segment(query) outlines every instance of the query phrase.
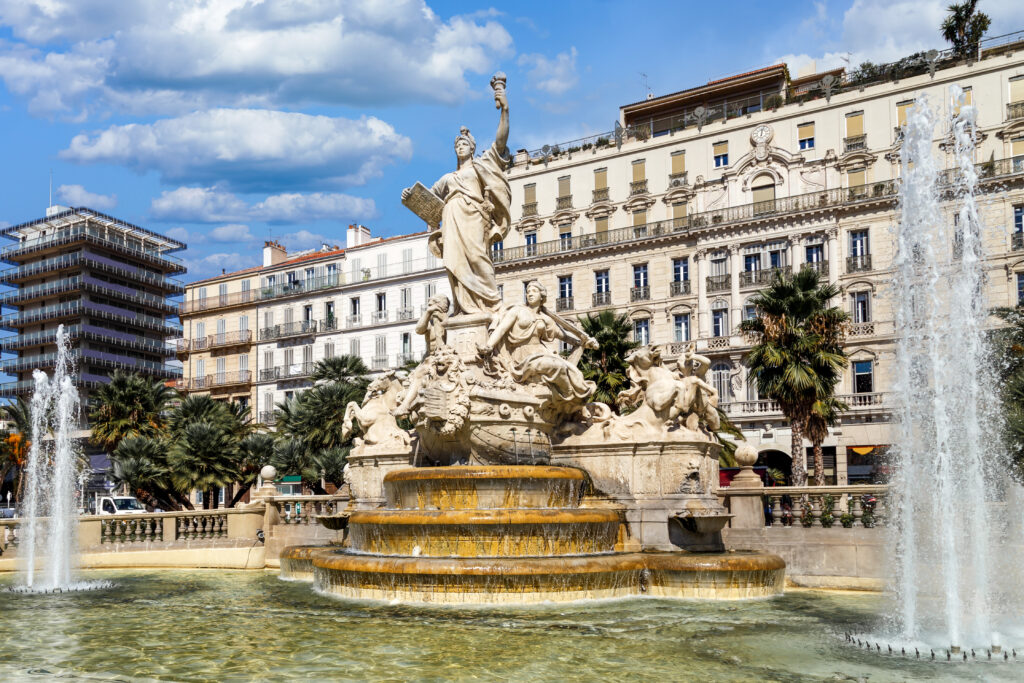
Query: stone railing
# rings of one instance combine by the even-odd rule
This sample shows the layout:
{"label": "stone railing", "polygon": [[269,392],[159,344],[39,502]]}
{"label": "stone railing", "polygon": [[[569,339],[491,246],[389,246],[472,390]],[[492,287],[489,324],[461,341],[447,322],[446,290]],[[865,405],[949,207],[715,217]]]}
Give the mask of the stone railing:
{"label": "stone railing", "polygon": [[602,188],[593,190],[592,195],[592,203],[605,202],[610,200],[609,188]]}
{"label": "stone railing", "polygon": [[1024,118],[1024,101],[1020,102],[1012,102],[1007,104],[1007,121]]}
{"label": "stone railing", "polygon": [[348,497],[328,495],[302,495],[298,496],[277,496],[265,499],[267,503],[275,507],[281,524],[288,525],[303,525],[307,526],[316,525],[318,517],[333,515],[342,511],[349,501]]}
{"label": "stone railing", "polygon": [[630,289],[630,298],[631,302],[650,300],[650,288],[647,284],[643,286],[635,286]]}
{"label": "stone railing", "polygon": [[556,197],[556,210],[567,210],[572,208],[572,195],[565,195],[567,196]]}
{"label": "stone railing", "polygon": [[889,489],[888,485],[849,485],[845,486],[811,486],[799,487],[787,486],[745,489],[728,487],[719,489],[717,493],[731,509],[730,502],[736,498],[753,496],[761,499],[760,509],[771,515],[763,518],[764,525],[781,528],[869,528],[886,526],[888,519],[887,498]]}
{"label": "stone railing", "polygon": [[847,273],[863,272],[872,270],[872,258],[870,254],[861,254],[863,255],[858,255],[847,257]]}
{"label": "stone railing", "polygon": [[844,138],[844,152],[847,153],[854,151],[863,150],[867,149],[866,139],[866,135],[858,135]]}

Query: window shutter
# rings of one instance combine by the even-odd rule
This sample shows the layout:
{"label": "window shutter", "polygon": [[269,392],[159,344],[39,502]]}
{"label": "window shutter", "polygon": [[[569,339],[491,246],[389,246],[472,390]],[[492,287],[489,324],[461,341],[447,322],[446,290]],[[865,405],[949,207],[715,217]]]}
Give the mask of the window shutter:
{"label": "window shutter", "polygon": [[1024,77],[1019,77],[1010,80],[1010,102],[1013,103],[1024,101]]}
{"label": "window shutter", "polygon": [[565,197],[571,195],[570,188],[570,176],[564,176],[559,178],[558,179],[558,197]]}
{"label": "window shutter", "polygon": [[775,188],[774,184],[770,184],[752,188],[753,196],[753,202],[755,203],[771,201],[775,199]]}
{"label": "window shutter", "polygon": [[600,233],[608,231],[608,227],[609,221],[608,217],[598,217],[595,221],[596,232]]}
{"label": "window shutter", "polygon": [[815,125],[812,121],[811,123],[798,124],[798,139],[804,139],[813,138],[815,135]]}
{"label": "window shutter", "polygon": [[846,137],[857,137],[864,134],[863,121],[863,112],[854,112],[846,116]]}
{"label": "window shutter", "polygon": [[[902,127],[906,125],[907,115],[908,108],[915,102],[912,100],[907,100],[902,102],[897,103],[897,110],[898,126]],[[848,117],[848,131],[849,129],[849,123],[850,119]],[[853,136],[851,132],[850,136]]]}
{"label": "window shutter", "polygon": [[681,219],[687,217],[687,206],[685,202],[680,202],[672,205],[672,217],[675,219]]}
{"label": "window shutter", "polygon": [[594,189],[597,190],[607,189],[607,168],[601,168],[594,171]]}
{"label": "window shutter", "polygon": [[718,142],[713,145],[713,156],[719,156],[724,155],[728,153],[728,142]]}
{"label": "window shutter", "polygon": [[864,185],[866,181],[865,176],[865,169],[859,169],[857,170],[852,170],[848,172],[848,187],[852,188]]}
{"label": "window shutter", "polygon": [[1013,157],[1024,155],[1024,137],[1020,137],[1013,140],[1011,144],[1011,153]]}
{"label": "window shutter", "polygon": [[676,151],[671,156],[671,174],[676,175],[685,173],[685,151]]}
{"label": "window shutter", "polygon": [[[972,89],[968,87],[963,89],[963,98],[964,96],[963,104],[968,105],[972,105],[973,103]],[[959,115],[961,109],[961,105],[959,101],[954,101],[953,106],[953,115]]]}
{"label": "window shutter", "polygon": [[632,163],[632,178],[633,182],[636,182],[645,180],[645,160],[637,160]]}
{"label": "window shutter", "polygon": [[536,185],[534,184],[524,185],[524,203],[529,204],[536,202]]}
{"label": "window shutter", "polygon": [[647,224],[647,216],[646,211],[637,211],[632,214],[633,218],[633,226],[641,226]]}

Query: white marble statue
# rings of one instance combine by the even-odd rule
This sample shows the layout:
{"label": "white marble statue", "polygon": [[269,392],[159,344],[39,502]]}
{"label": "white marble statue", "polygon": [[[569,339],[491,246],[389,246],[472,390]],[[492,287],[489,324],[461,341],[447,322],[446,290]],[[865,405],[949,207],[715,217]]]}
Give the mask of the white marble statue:
{"label": "white marble statue", "polygon": [[399,396],[402,390],[402,384],[393,370],[371,381],[361,406],[353,401],[347,404],[343,418],[343,438],[347,438],[353,431],[354,423],[358,423],[363,433],[362,438],[355,438],[353,442],[357,450],[372,448],[376,450],[384,450],[408,448],[411,442],[409,433],[398,427],[396,418],[393,412],[399,404]]}
{"label": "white marble statue", "polygon": [[[505,75],[498,74],[491,80],[496,106],[501,111],[495,142],[479,157],[474,158],[477,144],[467,128],[463,126],[454,144],[458,165],[456,170],[441,177],[429,190],[443,203],[439,230],[434,225],[429,240],[430,251],[442,259],[448,275],[454,302],[454,315],[493,312],[501,302],[489,253],[492,242],[503,240],[509,229],[511,193],[505,172],[509,159],[506,146],[509,132],[508,106],[505,91]],[[416,201],[417,186],[403,191],[402,198],[411,209],[410,200]]]}

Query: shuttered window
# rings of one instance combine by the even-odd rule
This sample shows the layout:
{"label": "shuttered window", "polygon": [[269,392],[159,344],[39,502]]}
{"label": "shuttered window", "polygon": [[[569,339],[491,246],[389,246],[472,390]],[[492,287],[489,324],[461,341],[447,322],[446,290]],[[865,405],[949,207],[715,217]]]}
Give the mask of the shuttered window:
{"label": "shuttered window", "polygon": [[713,152],[714,156],[724,155],[728,153],[728,142],[718,142],[713,145]]}
{"label": "shuttered window", "polygon": [[594,189],[597,190],[607,189],[607,168],[601,168],[594,171]]}
{"label": "shuttered window", "polygon": [[815,134],[815,124],[812,122],[798,125],[798,139],[814,138]]}
{"label": "shuttered window", "polygon": [[597,233],[607,232],[609,227],[609,221],[608,217],[600,217],[595,220],[595,228]]}
{"label": "shuttered window", "polygon": [[771,201],[775,199],[775,184],[767,184],[752,188],[753,196],[753,202],[756,203]]}
{"label": "shuttered window", "polygon": [[646,211],[637,211],[632,214],[633,218],[633,226],[641,226],[647,224],[647,215]]}
{"label": "shuttered window", "polygon": [[[902,127],[906,125],[907,111],[914,102],[913,100],[907,100],[902,102],[897,102],[897,120],[898,126]],[[850,117],[847,120],[848,131],[850,124]],[[849,137],[853,135],[852,133],[848,133]]]}
{"label": "shuttered window", "polygon": [[852,188],[864,185],[866,182],[866,174],[865,169],[856,169],[848,172],[848,187]]}
{"label": "shuttered window", "polygon": [[632,162],[632,179],[634,183],[645,179],[645,161],[643,159]]}
{"label": "shuttered window", "polygon": [[863,112],[856,112],[846,115],[846,137],[857,137],[864,134],[863,121]]}
{"label": "shuttered window", "polygon": [[1021,138],[1014,139],[1011,144],[1011,154],[1014,158],[1023,155],[1024,155],[1024,137],[1019,137]]}
{"label": "shuttered window", "polygon": [[566,197],[571,194],[570,189],[570,176],[564,176],[559,178],[558,179],[558,197]]}
{"label": "shuttered window", "polygon": [[528,204],[536,202],[536,185],[534,184],[524,185],[524,203]]}
{"label": "shuttered window", "polygon": [[685,151],[676,151],[671,156],[671,174],[676,175],[685,173]]}
{"label": "shuttered window", "polygon": [[672,217],[675,219],[681,219],[687,217],[687,206],[685,202],[680,202],[672,205]]}
{"label": "shuttered window", "polygon": [[1012,103],[1024,101],[1024,76],[1010,80],[1010,102]]}
{"label": "shuttered window", "polygon": [[[973,96],[972,89],[968,87],[963,89],[963,105],[973,105]],[[959,115],[961,108],[961,102],[957,100],[953,102],[953,116]]]}

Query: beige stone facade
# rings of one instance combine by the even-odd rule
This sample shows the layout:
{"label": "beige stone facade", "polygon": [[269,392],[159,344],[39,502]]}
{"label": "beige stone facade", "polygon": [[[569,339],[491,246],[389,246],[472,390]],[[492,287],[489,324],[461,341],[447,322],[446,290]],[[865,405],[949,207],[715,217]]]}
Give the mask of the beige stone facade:
{"label": "beige stone facade", "polygon": [[[753,312],[748,300],[771,279],[774,269],[814,268],[843,288],[842,305],[854,318],[847,347],[852,362],[838,390],[851,409],[825,444],[827,469],[835,482],[862,481],[877,474],[880,449],[891,442],[890,394],[894,328],[887,286],[892,275],[902,125],[911,102],[923,92],[939,115],[935,150],[946,169],[952,169],[951,120],[958,106],[950,88],[957,85],[978,108],[977,133],[985,240],[988,298],[992,305],[1017,305],[1024,275],[1024,43],[999,46],[971,64],[950,62],[905,78],[834,89],[828,83],[846,83],[836,71],[791,80],[781,65],[622,107],[617,131],[535,151],[519,150],[509,173],[513,197],[513,229],[493,253],[505,302],[519,301],[525,282],[536,278],[548,289],[550,305],[569,317],[609,308],[629,313],[637,339],[664,346],[674,356],[690,341],[714,362],[710,375],[723,398],[724,407],[770,465],[788,465],[790,435],[784,418],[772,401],[760,400],[741,360],[750,346],[736,331],[739,320]],[[947,202],[945,212],[953,222],[954,206]]]}

